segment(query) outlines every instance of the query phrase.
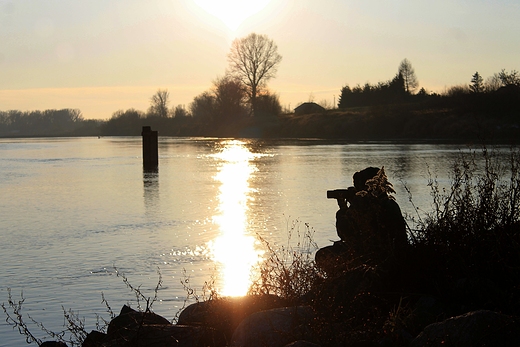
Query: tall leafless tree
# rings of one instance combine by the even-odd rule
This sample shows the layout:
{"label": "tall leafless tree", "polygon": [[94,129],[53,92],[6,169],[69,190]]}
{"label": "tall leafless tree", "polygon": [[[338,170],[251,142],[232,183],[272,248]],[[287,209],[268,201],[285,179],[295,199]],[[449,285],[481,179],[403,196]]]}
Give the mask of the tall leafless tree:
{"label": "tall leafless tree", "polygon": [[150,101],[151,103],[149,111],[150,114],[153,115],[166,118],[169,113],[168,107],[169,101],[169,93],[167,89],[160,89],[151,97]]}
{"label": "tall leafless tree", "polygon": [[400,64],[399,66],[398,73],[402,75],[404,82],[405,91],[408,93],[412,93],[416,90],[419,85],[415,72],[409,60],[405,58]]}
{"label": "tall leafless tree", "polygon": [[276,76],[277,68],[283,57],[278,52],[277,45],[265,35],[261,35],[252,33],[247,36],[233,41],[228,56],[229,67],[230,73],[241,81],[246,87],[250,101],[253,116],[256,108],[256,100],[260,90],[264,87],[267,81]]}

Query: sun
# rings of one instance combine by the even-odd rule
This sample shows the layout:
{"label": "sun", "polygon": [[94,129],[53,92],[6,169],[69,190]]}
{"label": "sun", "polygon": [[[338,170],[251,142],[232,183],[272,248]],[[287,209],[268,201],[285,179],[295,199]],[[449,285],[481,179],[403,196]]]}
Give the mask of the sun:
{"label": "sun", "polygon": [[193,0],[200,7],[223,22],[230,30],[234,31],[241,25],[243,21],[264,9],[271,0]]}

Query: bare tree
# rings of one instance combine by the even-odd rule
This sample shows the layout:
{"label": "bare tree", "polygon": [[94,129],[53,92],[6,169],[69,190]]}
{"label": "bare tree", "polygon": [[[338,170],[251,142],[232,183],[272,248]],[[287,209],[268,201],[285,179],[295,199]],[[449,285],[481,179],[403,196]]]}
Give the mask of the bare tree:
{"label": "bare tree", "polygon": [[519,71],[513,70],[509,73],[504,69],[503,68],[499,74],[498,72],[498,77],[500,80],[502,84],[502,86],[506,87],[511,85],[520,86],[520,76],[518,72]]}
{"label": "bare tree", "polygon": [[517,70],[512,70],[508,73],[504,68],[498,73],[496,73],[487,79],[485,85],[485,90],[488,92],[492,92],[497,90],[502,87],[505,87],[513,85],[520,86],[520,75]]}
{"label": "bare tree", "polygon": [[276,76],[277,68],[283,57],[277,51],[277,45],[265,35],[260,35],[252,33],[247,36],[233,41],[231,47],[228,57],[230,72],[246,86],[251,105],[253,115],[256,108],[256,98],[261,88],[264,87],[267,81]]}
{"label": "bare tree", "polygon": [[500,88],[502,83],[497,73],[495,73],[495,74],[487,78],[485,85],[485,88],[486,92],[493,92],[499,89]]}
{"label": "bare tree", "polygon": [[169,100],[169,93],[167,89],[159,89],[150,99],[151,104],[149,110],[149,114],[157,116],[166,118],[169,114],[168,106]]}
{"label": "bare tree", "polygon": [[416,90],[419,85],[415,72],[409,60],[405,58],[399,65],[398,74],[401,74],[404,81],[404,85],[406,93],[412,93]]}

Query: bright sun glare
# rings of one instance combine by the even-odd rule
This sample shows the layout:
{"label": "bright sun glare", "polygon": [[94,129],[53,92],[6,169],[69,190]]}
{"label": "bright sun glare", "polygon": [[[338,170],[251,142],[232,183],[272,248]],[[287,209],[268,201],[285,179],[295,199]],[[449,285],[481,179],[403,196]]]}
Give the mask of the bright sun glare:
{"label": "bright sun glare", "polygon": [[257,168],[250,162],[257,156],[252,153],[239,141],[228,141],[222,151],[213,157],[221,163],[219,171],[215,178],[220,184],[218,213],[213,219],[219,226],[221,236],[210,243],[213,259],[221,265],[220,275],[222,282],[221,294],[229,296],[245,295],[250,284],[251,273],[252,267],[260,260],[260,252],[255,247],[256,240],[253,236],[249,235],[247,225],[247,202],[251,189],[248,182],[251,175]]}
{"label": "bright sun glare", "polygon": [[267,6],[267,4],[272,0],[194,0],[196,4],[212,15],[219,19],[232,31],[236,30],[242,23],[246,19],[257,13]]}

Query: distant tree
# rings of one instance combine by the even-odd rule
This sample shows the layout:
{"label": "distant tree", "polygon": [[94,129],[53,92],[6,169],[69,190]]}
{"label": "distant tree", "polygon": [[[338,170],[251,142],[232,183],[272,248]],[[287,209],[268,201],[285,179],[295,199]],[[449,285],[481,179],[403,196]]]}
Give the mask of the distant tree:
{"label": "distant tree", "polygon": [[457,85],[449,88],[445,93],[446,96],[451,97],[458,97],[464,95],[470,94],[470,87],[467,85]]}
{"label": "distant tree", "polygon": [[209,92],[207,91],[195,97],[190,106],[190,111],[193,117],[198,120],[205,122],[212,122],[215,110],[215,103],[216,105],[215,97]]}
{"label": "distant tree", "polygon": [[227,75],[214,81],[213,91],[215,100],[215,110],[219,121],[222,121],[236,119],[244,116],[247,114],[246,101],[247,97],[246,92],[241,81],[229,75]]}
{"label": "distant tree", "polygon": [[471,92],[474,93],[480,93],[484,91],[484,86],[483,79],[479,73],[478,72],[474,72],[476,73],[472,76],[471,83],[471,84],[469,87]]}
{"label": "distant tree", "polygon": [[487,79],[485,83],[485,88],[486,92],[492,92],[497,90],[501,87],[502,83],[497,72],[495,74],[487,78]]}
{"label": "distant tree", "polygon": [[172,111],[173,117],[178,118],[187,117],[189,116],[189,112],[185,109],[184,105],[177,105]]}
{"label": "distant tree", "polygon": [[337,107],[340,108],[344,108],[348,107],[348,103],[350,98],[352,94],[352,90],[351,89],[348,85],[346,85],[340,90],[340,94],[338,99],[338,103]]}
{"label": "distant tree", "polygon": [[279,116],[282,112],[282,107],[280,103],[278,95],[264,92],[257,97],[257,116],[265,117],[274,116]]}
{"label": "distant tree", "polygon": [[423,96],[428,96],[428,93],[424,87],[422,87],[417,94],[417,95],[421,96],[425,97]]}
{"label": "distant tree", "polygon": [[427,90],[423,87],[417,92],[417,93],[414,97],[419,101],[423,101],[429,99],[431,96]]}
{"label": "distant tree", "polygon": [[168,103],[169,105],[169,93],[167,89],[160,89],[151,97],[150,102],[149,115],[161,117],[165,118],[169,116]]}
{"label": "distant tree", "polygon": [[405,58],[400,64],[398,70],[398,74],[401,74],[404,81],[404,85],[405,91],[409,94],[413,93],[419,85],[415,72],[410,62],[410,61]]}
{"label": "distant tree", "polygon": [[105,122],[101,127],[101,133],[104,135],[134,135],[136,136],[140,134],[142,126],[142,121],[145,117],[144,113],[133,108],[125,111],[119,110],[113,113],[110,119]]}
{"label": "distant tree", "polygon": [[406,95],[405,81],[403,76],[402,73],[398,72],[394,78],[390,81],[388,83],[388,87],[391,94],[392,98],[396,98],[399,99]]}
{"label": "distant tree", "polygon": [[502,69],[500,73],[498,73],[498,78],[499,78],[501,82],[503,87],[511,86],[512,85],[516,86],[520,86],[520,76],[518,72],[519,71],[513,70],[509,73],[504,70],[506,69]]}
{"label": "distant tree", "polygon": [[283,57],[278,53],[277,45],[265,35],[259,35],[253,32],[247,36],[233,41],[228,56],[229,67],[230,73],[241,81],[246,87],[250,102],[252,114],[254,115],[256,108],[256,102],[257,96],[268,80],[275,77],[278,66]]}
{"label": "distant tree", "polygon": [[402,101],[406,98],[407,94],[404,88],[404,79],[402,73],[397,73],[393,79],[385,82],[380,82],[376,85],[371,85],[367,83],[363,86],[357,85],[352,89],[347,85],[341,89],[338,102],[338,108],[381,105],[398,103]]}

